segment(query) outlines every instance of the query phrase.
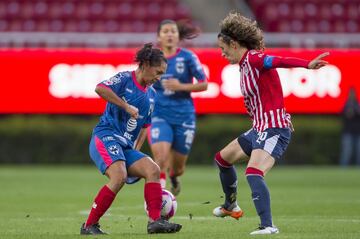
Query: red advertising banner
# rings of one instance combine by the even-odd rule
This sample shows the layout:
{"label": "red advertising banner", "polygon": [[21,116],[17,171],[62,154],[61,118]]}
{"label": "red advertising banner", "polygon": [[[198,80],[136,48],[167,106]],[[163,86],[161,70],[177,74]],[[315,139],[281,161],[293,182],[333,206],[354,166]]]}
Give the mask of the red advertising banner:
{"label": "red advertising banner", "polygon": [[[105,102],[97,96],[94,90],[97,83],[110,77],[120,71],[133,69],[137,66],[133,62],[136,49],[118,49],[114,50],[88,49],[62,49],[10,50],[2,49],[0,53],[1,79],[0,113],[32,113],[67,114],[97,114],[103,111]],[[281,79],[283,87],[287,111],[291,113],[302,113],[311,114],[326,113],[335,114],[341,111],[346,99],[350,87],[355,87],[360,95],[360,81],[358,80],[357,69],[360,58],[360,49],[340,50],[269,49],[265,52],[273,55],[299,57],[306,59],[310,59],[325,51],[329,51],[331,55],[325,59],[331,64],[318,70],[309,70],[300,68],[284,69],[277,69]],[[245,110],[239,84],[239,71],[237,65],[229,65],[227,61],[221,57],[221,52],[217,49],[193,49],[200,59],[207,73],[209,81],[208,91],[193,94],[196,109],[199,114],[218,113],[245,113]]]}

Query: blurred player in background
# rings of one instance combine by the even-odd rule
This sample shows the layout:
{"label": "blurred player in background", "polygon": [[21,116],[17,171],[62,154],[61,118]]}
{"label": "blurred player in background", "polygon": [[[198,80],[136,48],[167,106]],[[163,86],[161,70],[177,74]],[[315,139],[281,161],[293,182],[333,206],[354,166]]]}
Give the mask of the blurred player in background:
{"label": "blurred player in background", "polygon": [[93,203],[91,211],[86,222],[81,227],[80,234],[106,234],[100,229],[99,220],[111,205],[116,195],[126,183],[134,183],[141,178],[145,178],[144,195],[149,216],[149,220],[147,228],[148,233],[165,233],[176,232],[181,229],[181,225],[168,222],[160,217],[162,198],[162,190],[159,182],[160,170],[150,157],[139,151],[146,137],[145,127],[150,124],[154,103],[155,91],[150,85],[159,80],[161,75],[165,73],[167,65],[167,61],[160,49],[152,48],[152,44],[146,44],[136,55],[136,61],[140,66],[134,71],[120,72],[111,78],[98,84],[95,91],[99,96],[107,101],[106,108],[93,132],[89,148],[90,156],[100,171],[109,178],[109,182],[101,188]]}
{"label": "blurred player in background", "polygon": [[219,169],[222,187],[225,194],[225,201],[223,205],[214,209],[213,214],[218,217],[230,216],[237,219],[244,214],[237,203],[237,176],[233,163],[242,160],[249,160],[245,173],[252,192],[252,198],[261,222],[258,229],[252,232],[251,235],[264,234],[274,234],[280,232],[273,224],[270,205],[270,194],[264,179],[265,174],[272,168],[276,160],[281,157],[290,142],[292,127],[289,114],[287,114],[284,107],[283,94],[278,74],[275,68],[280,67],[284,68],[301,67],[312,69],[318,69],[328,63],[322,60],[328,53],[323,54],[310,61],[294,58],[271,56],[263,52],[265,46],[262,32],[257,26],[256,22],[246,18],[237,13],[230,13],[220,24],[221,30],[218,36],[218,44],[222,51],[222,56],[232,64],[240,64],[240,85],[247,111],[253,122],[253,127],[235,139],[214,156]]}
{"label": "blurred player in background", "polygon": [[[174,195],[178,195],[180,191],[180,184],[177,178],[184,173],[186,162],[194,139],[196,124],[196,119],[191,92],[203,91],[207,89],[206,75],[198,58],[194,53],[186,49],[179,47],[180,41],[184,39],[191,39],[197,36],[199,30],[186,22],[176,22],[172,20],[164,20],[159,24],[157,33],[159,45],[168,61],[168,65],[166,73],[161,77],[160,81],[155,83],[154,87],[157,92],[149,137],[150,144],[154,159],[161,169],[160,180],[162,187],[166,188],[166,173],[169,169],[169,173],[171,184],[171,191]],[[193,82],[194,76],[198,82]]]}
{"label": "blurred player in background", "polygon": [[354,153],[355,159],[355,164],[360,167],[360,105],[357,96],[355,88],[354,88],[350,88],[347,100],[343,108],[342,113],[342,126],[341,147],[340,164],[345,167],[350,165],[352,157]]}

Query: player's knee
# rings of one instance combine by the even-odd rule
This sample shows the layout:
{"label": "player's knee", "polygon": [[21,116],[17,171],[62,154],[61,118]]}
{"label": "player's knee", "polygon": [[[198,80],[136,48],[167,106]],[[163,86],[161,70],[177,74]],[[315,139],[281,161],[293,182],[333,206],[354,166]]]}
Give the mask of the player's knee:
{"label": "player's knee", "polygon": [[110,182],[111,186],[115,191],[119,191],[122,188],[126,181],[127,176],[122,174],[120,175],[114,175],[111,177],[110,178]]}
{"label": "player's knee", "polygon": [[179,166],[181,167],[176,167],[178,168],[174,169],[173,173],[174,171],[174,176],[180,176],[184,174],[185,170],[185,166]]}
{"label": "player's knee", "polygon": [[145,178],[148,180],[152,180],[150,181],[157,180],[160,178],[160,167],[156,164],[155,163],[153,164],[149,167],[147,169],[145,173]]}
{"label": "player's knee", "polygon": [[166,158],[165,154],[157,154],[154,158],[155,161],[157,165],[160,165],[158,166],[162,169],[166,166],[166,162],[167,156]]}
{"label": "player's knee", "polygon": [[232,164],[231,164],[224,159],[223,158],[220,153],[221,152],[217,152],[215,155],[214,160],[217,165],[221,168],[228,168],[232,167]]}

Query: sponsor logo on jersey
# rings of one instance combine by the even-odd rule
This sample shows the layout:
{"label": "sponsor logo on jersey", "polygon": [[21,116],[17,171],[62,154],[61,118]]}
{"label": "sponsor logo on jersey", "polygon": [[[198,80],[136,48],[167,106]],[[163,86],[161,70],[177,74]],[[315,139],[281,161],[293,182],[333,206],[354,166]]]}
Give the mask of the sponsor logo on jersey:
{"label": "sponsor logo on jersey", "polygon": [[126,128],[128,132],[131,132],[135,130],[137,126],[137,120],[134,118],[130,118],[127,123],[127,127]]}
{"label": "sponsor logo on jersey", "polygon": [[131,89],[127,88],[126,87],[126,91],[130,93],[134,93],[133,92]]}

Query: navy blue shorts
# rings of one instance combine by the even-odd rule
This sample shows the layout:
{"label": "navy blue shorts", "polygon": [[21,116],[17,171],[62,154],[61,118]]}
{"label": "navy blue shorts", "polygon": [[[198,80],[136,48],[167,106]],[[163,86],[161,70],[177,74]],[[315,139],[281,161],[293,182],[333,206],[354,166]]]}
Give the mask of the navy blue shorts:
{"label": "navy blue shorts", "polygon": [[[99,132],[92,135],[91,141],[89,146],[89,150],[90,156],[93,161],[102,174],[105,174],[106,169],[113,163],[120,160],[125,162],[127,169],[135,162],[143,158],[149,156],[128,146],[124,147],[120,142],[122,142],[114,134],[113,130],[103,130]],[[137,182],[140,179],[137,177],[132,177],[128,175],[126,183],[130,183],[129,184]]]}
{"label": "navy blue shorts", "polygon": [[250,157],[252,151],[256,149],[262,149],[269,153],[273,158],[277,159],[281,158],[287,147],[290,142],[291,137],[291,133],[290,129],[286,128],[268,128],[262,132],[258,132],[252,128],[238,137],[238,141],[241,147],[246,154]]}
{"label": "navy blue shorts", "polygon": [[194,138],[196,125],[194,120],[190,120],[179,125],[175,124],[170,124],[164,119],[158,118],[152,122],[149,135],[150,137],[150,144],[161,142],[167,142],[171,144],[173,149],[181,154],[188,155],[191,149],[192,144]]}

